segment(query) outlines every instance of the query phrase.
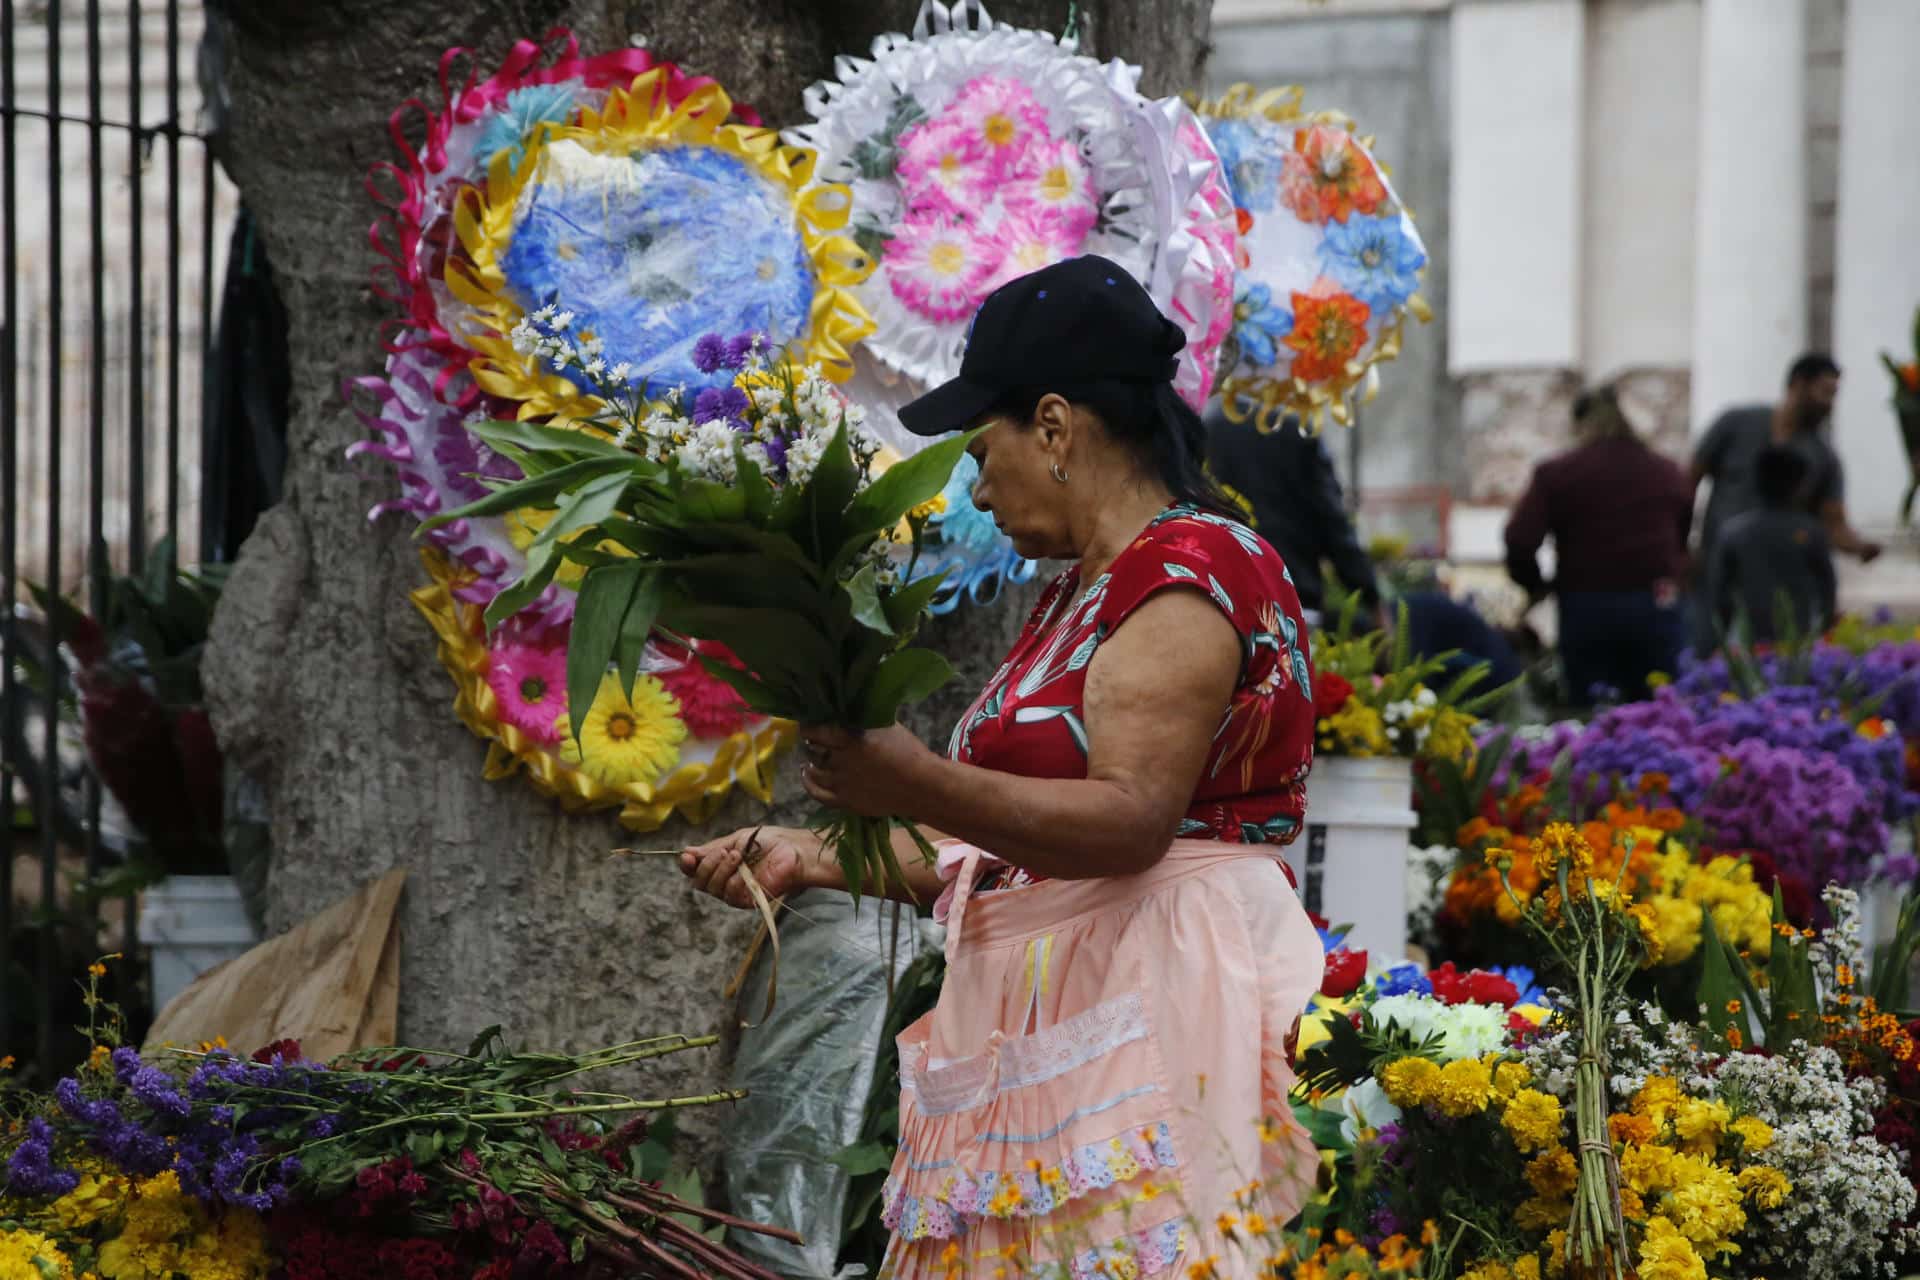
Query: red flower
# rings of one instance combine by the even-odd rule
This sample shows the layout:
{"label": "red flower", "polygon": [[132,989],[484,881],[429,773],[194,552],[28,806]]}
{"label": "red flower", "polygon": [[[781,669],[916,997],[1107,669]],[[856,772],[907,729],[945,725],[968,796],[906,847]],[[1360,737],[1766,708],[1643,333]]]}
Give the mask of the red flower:
{"label": "red flower", "polygon": [[1449,1005],[1473,1003],[1510,1007],[1516,1003],[1519,993],[1517,987],[1509,980],[1499,975],[1476,969],[1464,974],[1458,972],[1451,961],[1429,973],[1435,997]]}
{"label": "red flower", "polygon": [[1364,979],[1368,961],[1368,953],[1364,950],[1356,951],[1343,947],[1327,953],[1320,993],[1329,998],[1343,998],[1355,990]]}
{"label": "red flower", "polygon": [[1354,685],[1336,672],[1319,672],[1316,676],[1313,689],[1314,712],[1316,721],[1328,718],[1337,712],[1354,692]]}
{"label": "red flower", "polygon": [[1295,292],[1292,296],[1295,318],[1293,330],[1281,341],[1295,353],[1289,370],[1293,378],[1310,382],[1332,379],[1344,374],[1348,362],[1356,356],[1367,341],[1367,327],[1371,312],[1367,304],[1345,293],[1337,293],[1324,297]]}
{"label": "red flower", "polygon": [[251,1056],[251,1060],[257,1063],[268,1064],[277,1056],[285,1061],[294,1061],[301,1057],[301,1045],[298,1039],[281,1039],[257,1049]]}

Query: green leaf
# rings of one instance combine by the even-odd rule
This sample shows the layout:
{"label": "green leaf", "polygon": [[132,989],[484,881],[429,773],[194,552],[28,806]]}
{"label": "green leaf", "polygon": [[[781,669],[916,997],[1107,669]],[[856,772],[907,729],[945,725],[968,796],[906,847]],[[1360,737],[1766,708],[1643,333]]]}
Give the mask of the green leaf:
{"label": "green leaf", "polygon": [[749,707],[762,714],[779,717],[787,712],[780,699],[752,675],[716,658],[701,655],[699,660],[706,671],[733,689]]}
{"label": "green leaf", "polygon": [[662,604],[662,579],[658,572],[644,571],[621,622],[615,648],[615,659],[623,694],[631,701],[639,666]]}
{"label": "green leaf", "polygon": [[555,514],[539,532],[528,550],[528,560],[534,561],[554,553],[553,549],[570,535],[579,534],[603,522],[613,514],[632,477],[622,469],[588,481],[563,501]]}
{"label": "green leaf", "polygon": [[873,631],[886,636],[893,636],[895,631],[879,594],[876,565],[870,561],[851,577],[844,586],[854,620]]}
{"label": "green leaf", "polygon": [[570,728],[577,745],[580,739],[580,729],[592,707],[608,667],[613,660],[624,618],[639,591],[647,567],[637,560],[590,570],[583,580],[578,594],[567,650],[567,683]]}
{"label": "green leaf", "polygon": [[881,1172],[890,1168],[894,1158],[894,1149],[886,1144],[878,1142],[865,1142],[844,1148],[831,1157],[831,1163],[855,1177]]}
{"label": "green leaf", "polygon": [[944,685],[953,676],[953,668],[943,656],[925,648],[907,648],[891,654],[881,661],[871,682],[862,693],[859,727],[876,729],[891,726],[898,718],[902,707],[920,701]]}
{"label": "green leaf", "polygon": [[542,593],[552,581],[561,563],[559,557],[548,557],[540,564],[532,567],[518,580],[501,591],[488,603],[483,615],[487,630],[491,632],[507,619],[518,613]]}
{"label": "green leaf", "polygon": [[946,579],[945,570],[918,579],[889,593],[883,600],[883,607],[893,632],[902,635],[911,635],[917,628]]}
{"label": "green leaf", "polygon": [[[501,1040],[503,1028],[501,1024],[494,1024],[481,1031],[471,1042],[465,1054],[466,1058],[475,1059],[494,1056],[488,1052],[490,1046]],[[504,1049],[504,1043],[500,1046]]]}
{"label": "green leaf", "polygon": [[682,481],[677,491],[679,509],[690,522],[712,522],[721,523],[743,520],[747,513],[747,494],[735,487],[705,480],[686,479]]}
{"label": "green leaf", "polygon": [[832,649],[817,627],[807,618],[786,610],[715,605],[675,599],[662,612],[667,626],[692,637],[717,641],[729,647],[770,691],[783,691],[794,696],[795,704],[783,706],[776,714],[805,723],[831,719],[838,713],[837,696],[841,672]]}
{"label": "green leaf", "polygon": [[844,418],[833,436],[813,474],[803,489],[808,528],[815,540],[815,548],[825,560],[828,548],[837,548],[846,538],[845,513],[859,483],[860,470],[849,445]]}
{"label": "green leaf", "polygon": [[939,441],[911,457],[888,468],[849,504],[846,511],[847,537],[879,533],[891,529],[914,508],[932,500],[945,489],[956,463],[979,432],[959,433]]}
{"label": "green leaf", "polygon": [[578,429],[557,427],[522,421],[492,420],[469,425],[469,432],[497,450],[503,451],[508,448],[532,452],[564,453],[635,460],[637,456],[611,441]]}
{"label": "green leaf", "polygon": [[591,457],[556,469],[536,477],[509,484],[475,501],[431,517],[419,526],[419,532],[426,532],[456,520],[501,515],[524,508],[548,508],[559,495],[579,490],[592,480],[617,472],[633,476],[635,459],[627,455],[619,458]]}

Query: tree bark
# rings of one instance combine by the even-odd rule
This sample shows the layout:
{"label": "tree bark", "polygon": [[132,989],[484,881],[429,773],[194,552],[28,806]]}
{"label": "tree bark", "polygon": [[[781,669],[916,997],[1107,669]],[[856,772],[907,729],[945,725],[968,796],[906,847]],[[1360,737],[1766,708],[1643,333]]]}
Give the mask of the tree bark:
{"label": "tree bark", "polygon": [[[390,473],[343,460],[361,429],[339,399],[341,378],[380,367],[376,328],[389,311],[367,289],[366,227],[373,215],[359,184],[368,165],[391,156],[386,114],[409,95],[431,100],[440,52],[463,43],[489,68],[514,39],[568,24],[589,53],[644,32],[653,51],[711,76],[778,126],[799,121],[802,88],[829,72],[836,52],[864,52],[875,34],[911,26],[915,0],[729,0],[589,3],[584,0],[338,0],[327,5],[225,1],[231,122],[222,157],[259,223],[292,323],[293,412],[284,502],[268,513],[242,551],[219,611],[204,669],[222,745],[267,787],[274,849],[269,928],[284,929],[397,864],[411,872],[403,908],[402,1040],[452,1046],[496,1021],[525,1043],[575,1049],[663,1033],[707,1034],[735,1022],[718,993],[752,933],[752,918],[694,896],[666,860],[609,861],[605,851],[627,840],[610,816],[567,817],[521,782],[487,783],[479,776],[484,749],[450,714],[451,685],[406,594],[425,580],[404,521],[367,526],[363,513],[391,493]],[[1145,63],[1150,93],[1198,84],[1207,31],[1208,0],[1108,0],[1080,5],[1083,45]],[[954,658],[961,679],[917,714],[914,726],[936,740],[1003,653],[1025,613],[1019,597],[995,609],[966,610],[929,628],[927,639]],[[807,807],[788,762],[772,813],[738,795],[712,827],[804,820]],[[724,1064],[711,1058],[669,1063],[644,1084],[685,1093],[720,1079]],[[1062,30],[1067,0],[992,4],[996,19]],[[674,823],[650,844],[681,844],[705,834]],[[710,1134],[718,1117],[693,1115],[686,1126]]]}

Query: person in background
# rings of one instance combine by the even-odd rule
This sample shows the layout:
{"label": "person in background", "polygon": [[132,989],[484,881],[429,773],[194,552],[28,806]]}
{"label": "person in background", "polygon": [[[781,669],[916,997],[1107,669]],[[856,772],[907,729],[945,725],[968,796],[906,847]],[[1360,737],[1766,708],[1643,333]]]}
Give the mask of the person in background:
{"label": "person in background", "polygon": [[1457,654],[1445,664],[1448,677],[1457,676],[1481,662],[1488,663],[1489,674],[1473,692],[1482,693],[1511,684],[1525,673],[1511,638],[1488,622],[1471,604],[1454,599],[1442,592],[1412,592],[1400,598],[1407,611],[1410,649],[1416,656],[1429,657],[1449,652]]}
{"label": "person in background", "polygon": [[1732,517],[1719,531],[1706,572],[1706,596],[1720,638],[1740,638],[1751,644],[1769,644],[1789,637],[1778,632],[1778,609],[1784,603],[1789,635],[1807,636],[1822,633],[1836,614],[1836,583],[1825,526],[1796,503],[1806,484],[1807,464],[1801,452],[1774,444],[1760,451],[1755,466],[1756,486],[1763,506]]}
{"label": "person in background", "polygon": [[[1576,446],[1538,465],[1505,530],[1508,572],[1534,604],[1550,594],[1557,596],[1561,655],[1572,703],[1590,706],[1595,688],[1608,687],[1629,698],[1645,697],[1650,673],[1674,671],[1686,635],[1678,596],[1687,565],[1686,541],[1691,523],[1691,490],[1682,469],[1642,442],[1623,413],[1611,386],[1581,393],[1573,405]],[[1558,571],[1550,585],[1539,569],[1537,553],[1548,536],[1554,540]]]}
{"label": "person in background", "polygon": [[1344,503],[1340,484],[1323,438],[1306,434],[1291,417],[1270,433],[1260,433],[1251,422],[1231,423],[1216,402],[1207,415],[1207,469],[1247,515],[1249,524],[1279,552],[1310,622],[1326,611],[1329,596],[1323,563],[1346,590],[1360,593],[1364,610],[1384,621],[1380,591],[1372,561],[1360,542]]}
{"label": "person in background", "polygon": [[1691,482],[1695,493],[1703,479],[1713,481],[1701,531],[1697,563],[1709,566],[1719,533],[1735,516],[1762,508],[1757,461],[1770,444],[1795,452],[1805,463],[1804,475],[1789,505],[1819,519],[1831,547],[1870,563],[1883,549],[1851,527],[1845,510],[1842,464],[1822,431],[1831,414],[1840,377],[1840,367],[1825,353],[1808,353],[1795,360],[1789,370],[1784,398],[1776,405],[1745,406],[1723,412],[1700,441],[1691,466]]}

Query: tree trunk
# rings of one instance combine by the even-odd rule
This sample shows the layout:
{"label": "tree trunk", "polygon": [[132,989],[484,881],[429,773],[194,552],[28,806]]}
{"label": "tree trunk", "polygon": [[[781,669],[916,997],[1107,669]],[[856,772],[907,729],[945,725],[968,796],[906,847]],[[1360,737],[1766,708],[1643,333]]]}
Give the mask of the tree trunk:
{"label": "tree trunk", "polygon": [[[451,684],[406,593],[424,581],[409,531],[400,520],[368,528],[363,513],[391,493],[390,473],[342,458],[361,430],[339,398],[342,377],[380,368],[376,328],[389,311],[367,291],[366,228],[374,212],[360,190],[367,165],[390,156],[386,114],[409,95],[432,99],[439,56],[449,44],[471,45],[490,68],[513,39],[569,24],[588,53],[644,32],[654,52],[716,78],[775,125],[798,121],[802,88],[828,72],[836,52],[864,52],[875,34],[911,25],[914,0],[721,0],[627,4],[556,0],[340,0],[327,4],[225,3],[232,115],[223,158],[258,221],[292,323],[293,410],[285,500],[266,515],[242,552],[220,608],[204,669],[219,735],[232,758],[266,785],[276,854],[270,884],[270,928],[286,928],[396,864],[411,872],[403,908],[402,1040],[452,1046],[496,1021],[522,1042],[574,1049],[670,1032],[711,1033],[735,1021],[718,993],[752,933],[752,918],[694,896],[666,860],[609,861],[606,850],[627,840],[610,816],[567,817],[521,782],[487,783],[479,776],[484,749],[451,715]],[[1208,0],[1110,0],[1080,5],[1083,42],[1100,54],[1145,62],[1150,93],[1198,84],[1207,31]],[[1018,599],[997,609],[966,610],[928,628],[928,641],[953,656],[962,678],[918,715],[916,728],[936,739],[1005,650],[1025,611]],[[712,826],[804,820],[807,805],[788,764],[772,814],[739,795]],[[724,1064],[711,1058],[671,1063],[646,1084],[675,1089],[719,1082]],[[992,4],[995,18],[1060,30],[1067,0]],[[648,844],[679,844],[704,834],[675,823]]]}

